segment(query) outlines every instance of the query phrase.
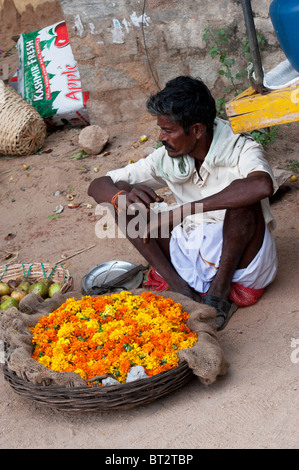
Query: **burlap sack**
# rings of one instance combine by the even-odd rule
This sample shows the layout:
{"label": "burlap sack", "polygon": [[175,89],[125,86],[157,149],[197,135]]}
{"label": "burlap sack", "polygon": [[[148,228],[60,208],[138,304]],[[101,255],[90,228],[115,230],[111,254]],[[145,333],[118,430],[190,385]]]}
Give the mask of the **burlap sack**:
{"label": "burlap sack", "polygon": [[[49,369],[32,359],[33,348],[32,341],[32,334],[28,328],[34,326],[42,316],[46,315],[58,308],[67,298],[81,299],[82,294],[77,292],[69,292],[64,294],[57,293],[49,300],[45,301],[39,296],[35,294],[29,294],[21,300],[18,308],[14,307],[6,311],[0,311],[0,320],[1,336],[4,342],[7,355],[7,367],[24,380],[35,384],[49,386],[61,386],[68,387],[85,386],[86,382],[77,374],[72,372],[56,372]],[[187,323],[191,330],[197,333],[198,340],[192,348],[178,351],[179,360],[185,360],[194,373],[204,385],[210,385],[215,381],[218,375],[224,375],[229,365],[223,353],[218,340],[214,320],[216,311],[211,307],[200,304],[180,294],[172,292],[158,293],[165,297],[171,297],[175,302],[179,302],[190,316]],[[143,290],[135,290],[133,294],[140,294]]]}

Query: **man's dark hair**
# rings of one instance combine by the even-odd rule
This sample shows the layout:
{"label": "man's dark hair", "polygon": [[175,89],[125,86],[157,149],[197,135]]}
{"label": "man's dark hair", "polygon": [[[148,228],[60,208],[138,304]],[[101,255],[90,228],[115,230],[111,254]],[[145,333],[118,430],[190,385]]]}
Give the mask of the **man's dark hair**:
{"label": "man's dark hair", "polygon": [[167,82],[165,88],[156,94],[151,96],[147,101],[146,106],[149,113],[154,116],[165,115],[170,117],[171,121],[183,127],[184,131],[188,134],[189,128],[192,124],[201,123],[206,125],[208,131],[212,133],[213,125],[216,115],[216,110],[215,101],[206,85],[201,80],[185,76],[180,76]]}

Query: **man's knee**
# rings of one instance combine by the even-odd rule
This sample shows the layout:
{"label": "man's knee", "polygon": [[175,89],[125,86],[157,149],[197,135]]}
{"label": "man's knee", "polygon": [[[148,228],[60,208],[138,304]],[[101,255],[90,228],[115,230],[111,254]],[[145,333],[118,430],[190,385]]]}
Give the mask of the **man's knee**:
{"label": "man's knee", "polygon": [[241,224],[249,224],[254,225],[258,223],[263,219],[263,215],[261,206],[260,202],[252,205],[244,207],[232,209],[227,209],[226,211],[225,220],[237,221]]}
{"label": "man's knee", "polygon": [[224,231],[228,231],[232,234],[236,233],[236,236],[243,236],[248,239],[251,239],[258,230],[264,231],[264,219],[260,202],[249,206],[233,209],[227,209],[224,222]]}

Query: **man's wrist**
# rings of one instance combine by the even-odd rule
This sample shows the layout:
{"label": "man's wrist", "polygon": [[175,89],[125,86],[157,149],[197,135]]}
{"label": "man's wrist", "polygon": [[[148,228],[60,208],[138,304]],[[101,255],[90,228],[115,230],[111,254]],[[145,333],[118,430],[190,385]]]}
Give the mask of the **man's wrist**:
{"label": "man's wrist", "polygon": [[120,195],[128,192],[125,190],[121,190],[119,191],[115,194],[114,195],[111,200],[111,203],[113,207],[117,210],[118,210],[117,200]]}

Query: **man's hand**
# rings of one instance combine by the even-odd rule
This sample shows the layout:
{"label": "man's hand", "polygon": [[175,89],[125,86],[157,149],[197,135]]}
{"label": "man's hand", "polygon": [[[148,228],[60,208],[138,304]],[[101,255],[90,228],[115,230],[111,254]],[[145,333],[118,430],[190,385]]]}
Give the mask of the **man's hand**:
{"label": "man's hand", "polygon": [[[137,185],[133,187],[125,194],[120,195],[119,199],[125,196],[126,200],[126,209],[134,210],[134,204],[136,204],[136,210],[140,204],[144,205],[149,212],[150,208],[150,204],[156,202],[163,202],[164,198],[156,194],[154,190],[144,185]],[[123,204],[118,201],[118,205],[122,210],[124,209]]]}
{"label": "man's hand", "polygon": [[104,203],[102,202],[110,203],[115,195],[120,191],[126,191],[119,195],[116,201],[117,205],[121,204],[123,210],[128,208],[131,204],[142,204],[149,209],[149,205],[154,202],[162,202],[164,199],[156,194],[153,190],[145,185],[132,185],[124,181],[120,181],[114,184],[109,176],[102,176],[104,177],[96,178],[90,185],[88,191],[88,195],[94,198],[97,203]]}

